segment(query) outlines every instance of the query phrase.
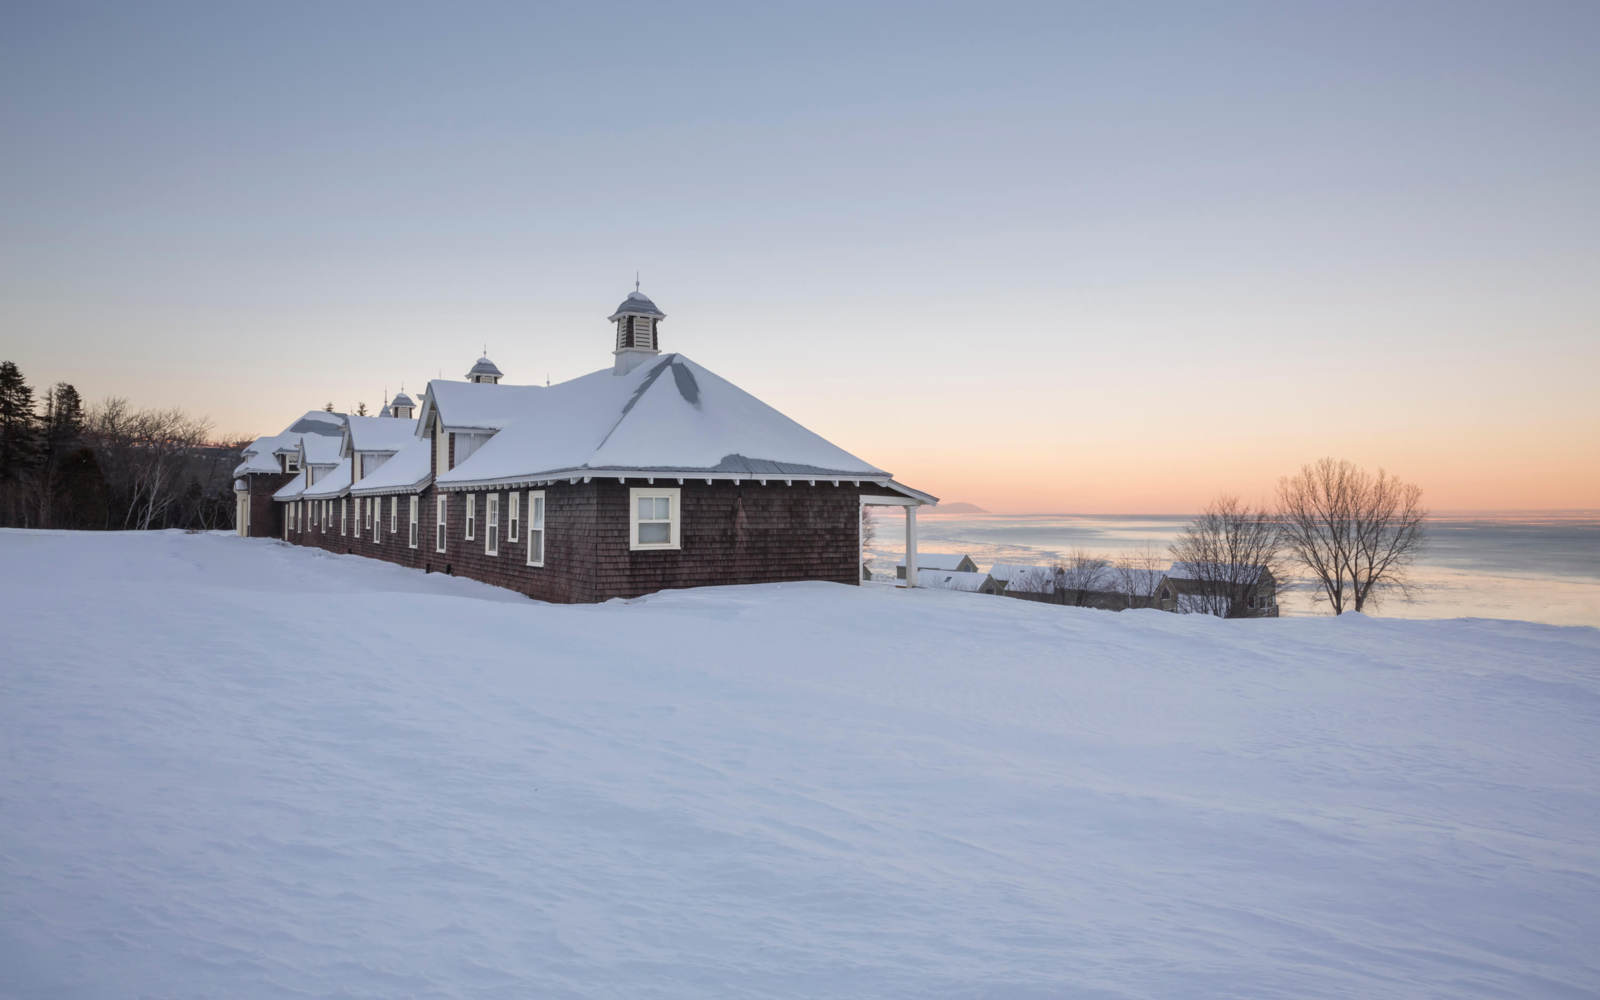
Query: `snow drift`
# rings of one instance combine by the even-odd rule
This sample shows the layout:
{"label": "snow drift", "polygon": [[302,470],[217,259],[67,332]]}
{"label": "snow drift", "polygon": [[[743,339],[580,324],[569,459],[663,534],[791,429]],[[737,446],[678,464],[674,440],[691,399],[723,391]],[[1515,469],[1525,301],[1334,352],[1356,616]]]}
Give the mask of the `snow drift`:
{"label": "snow drift", "polygon": [[1592,930],[1600,920],[1600,631],[1491,621],[1215,620],[1141,612],[1114,614],[969,595],[806,584],[682,592],[596,606],[544,606],[486,586],[271,542],[216,535],[0,533],[0,742],[0,995],[96,997],[1317,996],[1578,996],[1600,983]]}

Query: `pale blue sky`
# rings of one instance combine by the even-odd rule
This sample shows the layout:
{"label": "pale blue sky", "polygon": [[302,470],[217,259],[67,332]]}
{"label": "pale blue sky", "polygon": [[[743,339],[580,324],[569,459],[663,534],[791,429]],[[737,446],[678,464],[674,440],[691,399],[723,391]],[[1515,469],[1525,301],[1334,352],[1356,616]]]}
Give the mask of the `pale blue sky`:
{"label": "pale blue sky", "polygon": [[[1409,475],[1443,506],[1600,506],[1594,388],[1600,368],[1600,4],[750,5],[50,5],[8,4],[0,15],[0,351],[33,379],[209,413],[223,432],[270,433],[308,405],[377,403],[384,387],[464,373],[484,341],[511,381],[561,380],[608,363],[607,313],[631,286],[634,269],[668,315],[662,339],[868,459],[935,493],[1009,510],[1184,510],[1222,488],[1253,495],[1302,462],[1330,452]],[[1340,395],[1320,405],[1308,385],[1333,381]]]}

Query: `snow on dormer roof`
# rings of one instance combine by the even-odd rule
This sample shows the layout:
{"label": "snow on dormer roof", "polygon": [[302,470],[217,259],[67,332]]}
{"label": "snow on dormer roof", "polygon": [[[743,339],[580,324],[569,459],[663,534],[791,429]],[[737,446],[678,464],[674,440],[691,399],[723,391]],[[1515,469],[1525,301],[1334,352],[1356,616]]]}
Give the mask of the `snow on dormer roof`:
{"label": "snow on dormer roof", "polygon": [[316,478],[312,485],[303,489],[301,495],[304,499],[317,499],[336,498],[342,496],[348,491],[351,484],[352,468],[352,460],[346,457],[331,471],[322,474]]}
{"label": "snow on dormer roof", "polygon": [[351,492],[356,495],[364,495],[382,493],[414,493],[425,487],[431,478],[431,464],[433,445],[431,438],[413,438],[412,442],[400,450],[377,470],[364,477],[352,486]]}
{"label": "snow on dormer roof", "polygon": [[346,434],[350,451],[390,453],[398,452],[417,438],[417,421],[400,418],[373,416],[349,416]]}

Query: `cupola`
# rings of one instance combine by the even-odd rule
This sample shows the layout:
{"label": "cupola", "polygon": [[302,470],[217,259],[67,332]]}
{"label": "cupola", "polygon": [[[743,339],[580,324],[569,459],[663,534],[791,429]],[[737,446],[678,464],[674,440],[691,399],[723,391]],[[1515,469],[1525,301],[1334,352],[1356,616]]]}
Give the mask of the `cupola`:
{"label": "cupola", "polygon": [[414,402],[403,390],[389,401],[386,412],[389,417],[407,419],[413,419]]}
{"label": "cupola", "polygon": [[666,317],[648,297],[635,289],[617,308],[608,319],[616,324],[616,338],[614,374],[625,374],[648,358],[659,354],[657,324]]}
{"label": "cupola", "polygon": [[485,356],[479,358],[467,374],[467,380],[474,383],[497,384],[503,374],[494,363]]}

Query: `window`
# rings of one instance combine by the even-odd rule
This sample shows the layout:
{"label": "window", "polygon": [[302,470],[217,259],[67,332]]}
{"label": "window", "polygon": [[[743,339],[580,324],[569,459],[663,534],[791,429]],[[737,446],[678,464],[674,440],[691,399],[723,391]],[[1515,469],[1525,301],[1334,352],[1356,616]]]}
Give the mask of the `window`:
{"label": "window", "polygon": [[398,497],[392,496],[390,500],[390,517],[389,531],[392,535],[397,532],[398,516]]}
{"label": "window", "polygon": [[347,534],[347,499],[340,498],[340,532],[341,536]]}
{"label": "window", "polygon": [[362,503],[360,498],[352,498],[353,510],[353,516],[352,534],[359,536],[362,530]]}
{"label": "window", "polygon": [[635,550],[646,549],[680,549],[680,489],[640,488],[630,488],[630,548]]}
{"label": "window", "polygon": [[409,499],[409,539],[408,544],[410,548],[414,549],[418,548],[418,497],[412,495]]}
{"label": "window", "polygon": [[486,527],[485,540],[485,552],[489,555],[497,555],[499,540],[499,493],[486,495],[485,512]]}
{"label": "window", "polygon": [[541,490],[528,493],[527,555],[526,560],[529,566],[542,567],[544,563],[545,503],[544,494]]}
{"label": "window", "polygon": [[442,553],[446,551],[446,538],[447,506],[448,499],[446,495],[439,495],[437,499],[436,516],[436,551]]}
{"label": "window", "polygon": [[476,523],[475,508],[475,494],[468,493],[465,498],[465,523],[464,536],[466,540],[474,540]]}
{"label": "window", "polygon": [[298,472],[300,468],[298,456],[285,456],[285,472]]}
{"label": "window", "polygon": [[382,521],[381,498],[377,497],[368,498],[369,510],[374,511],[368,515],[372,530],[371,534],[373,543],[381,542]]}
{"label": "window", "polygon": [[[375,518],[373,509],[376,503],[375,499],[368,499],[365,505],[365,525],[367,529],[372,529]],[[361,504],[360,499],[356,503]]]}
{"label": "window", "polygon": [[508,495],[508,515],[509,523],[507,541],[514,543],[519,540],[519,519],[520,493],[511,491]]}

